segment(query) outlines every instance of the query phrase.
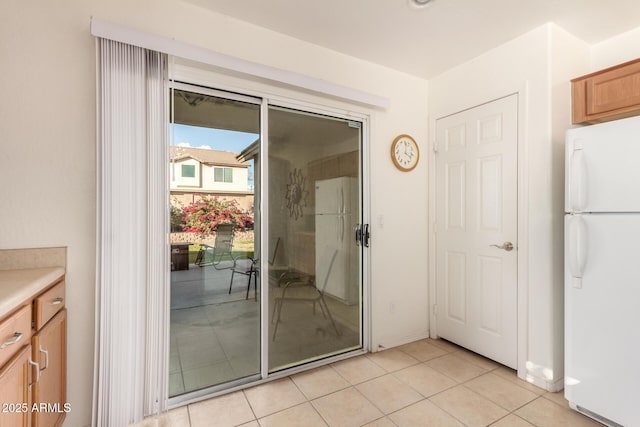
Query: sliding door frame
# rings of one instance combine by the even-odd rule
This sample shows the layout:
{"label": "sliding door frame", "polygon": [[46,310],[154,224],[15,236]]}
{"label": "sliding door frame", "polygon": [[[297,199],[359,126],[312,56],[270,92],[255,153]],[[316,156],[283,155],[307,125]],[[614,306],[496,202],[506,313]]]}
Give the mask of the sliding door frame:
{"label": "sliding door frame", "polygon": [[[259,187],[255,205],[260,219],[259,248],[260,254],[268,254],[269,230],[269,217],[268,210],[269,202],[268,179],[269,175],[268,166],[269,149],[268,108],[274,106],[293,109],[361,123],[360,162],[360,206],[363,224],[371,224],[370,213],[371,206],[370,193],[370,115],[353,105],[339,107],[329,106],[330,100],[326,99],[326,104],[272,94],[279,89],[271,86],[268,90],[249,90],[218,83],[215,75],[188,67],[176,73],[171,70],[170,90],[179,89],[260,105],[260,127],[259,158],[255,165],[259,167]],[[269,289],[268,280],[261,280],[260,345],[261,359],[260,374],[173,397],[168,400],[168,408],[174,408],[235,391],[311,369],[369,352],[371,343],[371,331],[370,248],[364,246],[361,251],[361,282],[362,290],[361,313],[361,332],[362,348],[331,356],[275,372],[269,373],[268,347],[270,343],[269,334]],[[260,271],[268,271],[268,260],[260,255]],[[165,191],[169,193],[169,184],[167,180]],[[166,346],[168,352],[169,341]]]}
{"label": "sliding door frame", "polygon": [[[264,137],[260,139],[260,144],[261,178],[261,184],[267,183],[268,175],[268,143],[269,139],[268,126],[268,107],[273,106],[345,120],[357,121],[361,124],[360,159],[360,209],[363,224],[370,224],[369,157],[368,147],[369,135],[369,115],[361,114],[302,101],[276,97],[264,98],[263,107],[265,116],[261,116],[261,125],[265,131]],[[361,348],[343,353],[334,356],[322,357],[317,360],[269,373],[268,346],[270,342],[269,323],[270,325],[269,288],[268,280],[261,280],[262,307],[261,311],[262,321],[261,326],[262,348],[262,379],[271,379],[280,378],[366,352],[370,349],[370,310],[371,304],[369,280],[370,262],[370,249],[361,246],[361,269],[360,273],[362,290],[361,305]],[[266,246],[269,239],[269,226],[268,209],[262,209],[261,245]],[[260,199],[267,207],[269,198],[268,185],[261,185],[261,194]],[[260,264],[261,271],[268,271],[268,262],[262,256]],[[267,246],[260,249],[268,251]]]}

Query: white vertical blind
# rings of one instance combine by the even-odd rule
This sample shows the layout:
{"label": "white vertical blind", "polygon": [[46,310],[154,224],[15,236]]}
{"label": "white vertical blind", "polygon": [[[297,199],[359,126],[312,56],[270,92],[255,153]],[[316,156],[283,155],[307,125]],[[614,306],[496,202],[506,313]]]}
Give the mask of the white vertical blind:
{"label": "white vertical blind", "polygon": [[169,267],[167,179],[168,94],[167,55],[101,38],[97,40],[98,98],[97,125],[97,169],[98,173],[96,307],[96,335],[93,426],[124,426],[165,409],[167,395],[168,289]]}

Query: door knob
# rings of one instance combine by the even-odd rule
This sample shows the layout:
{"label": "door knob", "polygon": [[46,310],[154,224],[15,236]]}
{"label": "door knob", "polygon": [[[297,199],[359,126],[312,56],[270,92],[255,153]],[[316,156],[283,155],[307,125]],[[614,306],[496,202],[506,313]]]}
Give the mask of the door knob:
{"label": "door knob", "polygon": [[491,246],[495,247],[499,249],[502,249],[506,251],[512,251],[514,248],[513,244],[510,242],[506,242],[501,245],[492,244]]}

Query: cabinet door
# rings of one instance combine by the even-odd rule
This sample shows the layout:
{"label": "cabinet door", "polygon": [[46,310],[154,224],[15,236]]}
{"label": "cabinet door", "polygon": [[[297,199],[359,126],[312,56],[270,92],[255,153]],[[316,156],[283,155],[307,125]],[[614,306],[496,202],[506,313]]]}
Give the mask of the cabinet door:
{"label": "cabinet door", "polygon": [[0,403],[2,406],[0,409],[0,427],[26,427],[30,426],[30,415],[29,411],[31,407],[29,380],[29,361],[31,353],[31,346],[27,345],[19,353],[0,370]]}
{"label": "cabinet door", "polygon": [[639,115],[640,111],[640,60],[636,60],[621,64],[590,74],[572,80],[572,123],[597,123]]}
{"label": "cabinet door", "polygon": [[32,339],[33,359],[39,363],[40,375],[39,381],[33,385],[33,403],[39,409],[33,412],[33,427],[52,427],[61,425],[65,415],[66,389],[66,309],[64,309],[46,324]]}

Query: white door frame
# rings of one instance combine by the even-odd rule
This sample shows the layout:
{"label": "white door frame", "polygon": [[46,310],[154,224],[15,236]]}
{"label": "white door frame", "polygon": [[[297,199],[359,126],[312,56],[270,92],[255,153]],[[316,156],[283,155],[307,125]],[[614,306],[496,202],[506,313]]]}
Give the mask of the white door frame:
{"label": "white door frame", "polygon": [[446,111],[435,110],[429,117],[429,184],[429,228],[428,232],[429,244],[429,312],[430,326],[429,335],[433,338],[438,337],[437,320],[434,309],[436,300],[436,222],[436,164],[435,151],[436,127],[437,120],[453,114],[515,94],[518,96],[517,129],[518,138],[517,145],[517,211],[517,239],[518,243],[517,264],[517,376],[525,380],[526,374],[526,364],[528,353],[528,270],[529,247],[528,226],[529,219],[528,160],[527,124],[528,120],[528,82],[524,81],[521,86],[509,91],[498,93],[483,100],[458,105]]}

